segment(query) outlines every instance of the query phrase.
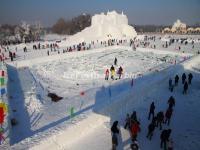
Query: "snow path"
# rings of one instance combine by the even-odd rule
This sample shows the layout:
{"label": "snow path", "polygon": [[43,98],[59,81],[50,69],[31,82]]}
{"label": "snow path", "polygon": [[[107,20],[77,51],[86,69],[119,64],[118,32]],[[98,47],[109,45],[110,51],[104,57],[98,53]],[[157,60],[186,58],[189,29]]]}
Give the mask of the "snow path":
{"label": "snow path", "polygon": [[[147,150],[151,149],[154,150],[159,149],[159,141],[160,131],[156,130],[155,134],[151,143],[145,137],[148,123],[147,119],[148,109],[151,102],[153,100],[156,102],[157,112],[161,110],[166,110],[167,106],[167,101],[169,97],[172,93],[168,91],[168,78],[175,75],[175,73],[179,73],[180,76],[184,70],[183,66],[189,68],[194,65],[193,62],[195,60],[200,60],[198,56],[192,60],[180,65],[176,65],[175,67],[171,67],[167,69],[156,74],[144,76],[144,78],[135,81],[135,87],[130,91],[134,92],[121,94],[120,97],[113,97],[118,99],[105,107],[101,107],[104,109],[97,109],[96,113],[102,114],[110,117],[110,124],[116,119],[120,121],[121,126],[123,126],[123,121],[127,112],[131,113],[135,109],[138,113],[138,115],[142,124],[142,131],[138,138],[140,145],[142,150]],[[194,76],[194,82],[191,92],[189,88],[189,95],[182,95],[182,87],[180,84],[173,94],[176,98],[177,102],[172,120],[170,127],[172,128],[172,136],[175,142],[175,149],[188,149],[192,146],[185,147],[186,139],[188,144],[193,146],[193,150],[198,150],[200,145],[199,144],[199,134],[198,127],[200,123],[199,120],[200,113],[196,110],[199,113],[191,116],[191,114],[193,110],[189,111],[185,111],[188,110],[193,109],[192,105],[188,107],[188,103],[189,104],[196,102],[200,95],[198,91],[199,86],[197,81],[199,81],[199,73],[193,72]],[[82,137],[74,143],[72,144],[66,140],[67,133],[63,135],[59,135],[55,137],[56,144],[58,149],[83,149],[82,145],[84,145],[84,149],[104,149],[106,150],[111,148],[111,138],[108,133],[110,129],[109,123],[105,123],[98,126],[93,132]],[[130,139],[129,135],[126,131],[121,129],[122,137],[120,138],[121,144],[119,145],[119,149],[128,149],[130,143]],[[46,144],[51,147],[49,143],[50,138],[47,143],[42,141],[42,147],[44,148]],[[187,121],[182,119],[189,114],[191,120]],[[192,100],[188,102],[188,96],[193,94],[191,93],[198,93],[192,96]],[[188,125],[180,128],[182,123]],[[188,143],[187,137],[193,140]],[[199,102],[198,105],[194,108],[195,111],[199,106]],[[196,124],[193,124],[193,121],[198,121]],[[40,148],[39,144],[35,149]],[[61,139],[63,140],[60,142],[57,138]],[[93,123],[88,122],[89,126]],[[182,101],[187,101],[183,104]],[[189,131],[188,134],[184,132]],[[55,146],[55,142],[54,144],[51,146]],[[74,129],[74,134],[76,131]],[[101,141],[100,139],[105,139]],[[175,116],[179,116],[178,118]],[[104,142],[106,138],[106,142]],[[62,142],[64,139],[64,143]],[[176,144],[176,140],[178,141]]]}

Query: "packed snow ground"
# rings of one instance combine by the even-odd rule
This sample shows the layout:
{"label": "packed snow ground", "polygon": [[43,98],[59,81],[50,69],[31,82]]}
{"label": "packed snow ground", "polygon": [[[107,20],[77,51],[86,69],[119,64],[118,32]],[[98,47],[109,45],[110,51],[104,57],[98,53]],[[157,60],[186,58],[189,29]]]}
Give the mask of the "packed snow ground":
{"label": "packed snow ground", "polygon": [[[127,112],[131,113],[136,110],[142,123],[142,131],[138,139],[142,149],[159,149],[159,138],[160,132],[156,130],[155,139],[150,143],[145,137],[148,123],[146,119],[150,102],[154,99],[159,110],[165,110],[167,106],[166,102],[171,94],[167,91],[168,80],[170,76],[172,77],[177,73],[181,74],[185,70],[194,72],[194,83],[191,90],[187,96],[182,96],[182,85],[175,89],[174,95],[177,100],[177,104],[175,108],[175,114],[171,126],[176,149],[190,149],[188,145],[192,145],[194,150],[199,149],[199,133],[198,126],[200,125],[198,116],[200,111],[196,110],[200,104],[196,102],[199,97],[199,62],[197,58],[192,66],[182,65],[174,65],[175,59],[178,63],[191,56],[189,55],[169,48],[160,50],[155,50],[148,48],[138,48],[134,52],[131,47],[123,48],[110,47],[109,50],[102,48],[95,50],[70,53],[69,57],[60,59],[60,55],[64,56],[65,54],[56,55],[57,59],[49,60],[42,63],[43,59],[48,59],[48,57],[41,58],[42,61],[31,59],[28,65],[23,65],[28,67],[22,67],[19,69],[8,65],[9,83],[8,89],[10,98],[10,108],[13,110],[12,115],[17,118],[19,124],[11,129],[11,139],[12,149],[25,149],[30,148],[38,144],[34,149],[46,149],[48,147],[52,149],[83,149],[82,145],[85,145],[84,149],[110,149],[111,145],[110,126],[115,119],[119,120],[121,127],[123,127],[124,119]],[[126,74],[132,75],[135,79],[133,88],[130,89],[131,79],[127,79],[112,81],[104,81],[104,75],[105,69],[110,67],[113,63],[114,57],[118,57],[118,65],[116,69],[121,65],[124,69]],[[121,128],[122,137],[120,138],[121,142],[118,149],[129,149],[130,141],[130,136],[128,132]],[[54,103],[47,97],[48,91],[53,92],[65,98],[59,102]],[[30,45],[30,53],[28,59],[43,56],[37,51],[31,50],[32,45]],[[75,107],[75,117],[70,120],[69,113],[70,107]],[[186,119],[191,120],[188,122],[185,121],[181,114],[187,115],[192,117]],[[184,124],[182,128],[177,128],[177,124],[179,125],[181,120]],[[196,45],[194,50],[187,52],[196,53],[198,49]],[[79,95],[82,91],[86,92],[84,96]],[[193,110],[197,111],[196,115],[191,114]],[[22,49],[19,58],[23,57]],[[111,99],[109,95],[109,88],[111,91]],[[190,143],[185,140],[192,139]],[[189,94],[191,98],[188,102]],[[194,61],[192,59],[189,65]],[[46,52],[44,49],[44,57]],[[183,99],[184,103],[180,103]],[[196,124],[192,123],[196,120]],[[81,132],[81,136],[77,135]]]}

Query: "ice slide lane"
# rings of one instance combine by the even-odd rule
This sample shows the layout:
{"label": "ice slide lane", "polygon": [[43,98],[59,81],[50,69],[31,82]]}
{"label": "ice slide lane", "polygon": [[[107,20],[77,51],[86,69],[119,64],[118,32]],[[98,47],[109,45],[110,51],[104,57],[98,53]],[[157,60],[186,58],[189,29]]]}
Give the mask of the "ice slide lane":
{"label": "ice slide lane", "polygon": [[[124,118],[126,114],[126,112],[131,112],[135,104],[140,102],[139,100],[142,94],[146,94],[151,90],[149,89],[154,89],[161,83],[168,80],[169,77],[175,75],[173,74],[181,72],[185,69],[189,69],[195,64],[200,62],[200,56],[197,56],[180,64],[172,66],[157,73],[152,73],[148,75],[142,77],[135,80],[134,85],[134,87],[129,91],[127,91],[119,95],[116,97],[111,98],[116,100],[115,101],[110,103],[110,105],[107,105],[95,113],[91,115],[86,119],[67,129],[63,131],[58,131],[59,133],[47,138],[39,143],[34,147],[32,147],[33,150],[40,149],[65,149],[69,148],[71,144],[76,144],[76,141],[80,139],[94,131],[94,130],[99,128],[101,126],[106,122],[110,120],[111,124],[115,119]],[[133,101],[134,98],[134,103]]]}

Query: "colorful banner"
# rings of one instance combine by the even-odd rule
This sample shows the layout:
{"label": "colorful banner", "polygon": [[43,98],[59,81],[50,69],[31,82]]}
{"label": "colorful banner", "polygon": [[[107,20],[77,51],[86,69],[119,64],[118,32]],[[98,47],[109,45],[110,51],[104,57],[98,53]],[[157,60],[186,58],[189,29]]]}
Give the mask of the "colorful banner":
{"label": "colorful banner", "polygon": [[5,78],[4,77],[0,77],[0,86],[4,86],[5,84]]}

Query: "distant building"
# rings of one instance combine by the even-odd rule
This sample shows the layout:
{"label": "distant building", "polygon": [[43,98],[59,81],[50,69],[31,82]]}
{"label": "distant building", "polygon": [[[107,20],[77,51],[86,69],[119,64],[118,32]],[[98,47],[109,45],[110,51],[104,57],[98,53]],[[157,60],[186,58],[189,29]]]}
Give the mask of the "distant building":
{"label": "distant building", "polygon": [[192,34],[199,34],[200,32],[200,28],[195,28],[189,27],[187,30],[187,26],[186,24],[182,22],[178,19],[173,25],[171,28],[171,29],[168,27],[163,29],[162,33],[170,33],[185,34],[187,33]]}

